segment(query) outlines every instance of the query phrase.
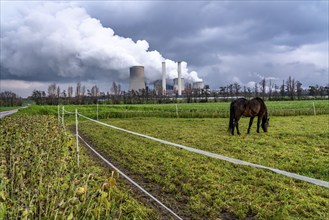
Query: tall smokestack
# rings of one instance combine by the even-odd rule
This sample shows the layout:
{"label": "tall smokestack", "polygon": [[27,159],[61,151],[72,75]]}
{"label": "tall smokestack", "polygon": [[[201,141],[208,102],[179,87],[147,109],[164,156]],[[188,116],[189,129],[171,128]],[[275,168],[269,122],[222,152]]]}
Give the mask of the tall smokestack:
{"label": "tall smokestack", "polygon": [[182,85],[181,82],[182,84],[181,79],[181,63],[179,60],[178,65],[178,94],[179,96],[182,95]]}
{"label": "tall smokestack", "polygon": [[162,94],[165,95],[166,93],[166,63],[164,62],[162,62]]}

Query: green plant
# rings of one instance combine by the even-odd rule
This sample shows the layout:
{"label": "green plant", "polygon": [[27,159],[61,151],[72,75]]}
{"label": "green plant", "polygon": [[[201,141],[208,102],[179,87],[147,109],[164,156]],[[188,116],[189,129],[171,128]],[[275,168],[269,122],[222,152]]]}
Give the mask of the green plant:
{"label": "green plant", "polygon": [[6,118],[0,121],[1,170],[0,179],[0,215],[1,219],[91,219],[140,218],[156,218],[154,212],[133,200],[121,187],[117,187],[116,180],[117,176],[113,176],[113,172],[109,173],[92,160],[85,150],[81,150],[80,168],[76,165],[75,149],[73,137],[67,134],[63,128],[59,126],[56,118],[48,116],[17,116]]}

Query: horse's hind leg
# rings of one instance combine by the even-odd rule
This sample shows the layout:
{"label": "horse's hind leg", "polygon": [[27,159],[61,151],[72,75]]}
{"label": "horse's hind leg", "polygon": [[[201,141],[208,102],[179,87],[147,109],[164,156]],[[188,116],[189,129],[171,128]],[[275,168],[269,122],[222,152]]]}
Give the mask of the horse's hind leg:
{"label": "horse's hind leg", "polygon": [[247,133],[250,134],[250,129],[253,123],[254,117],[251,117],[249,123],[249,125]]}

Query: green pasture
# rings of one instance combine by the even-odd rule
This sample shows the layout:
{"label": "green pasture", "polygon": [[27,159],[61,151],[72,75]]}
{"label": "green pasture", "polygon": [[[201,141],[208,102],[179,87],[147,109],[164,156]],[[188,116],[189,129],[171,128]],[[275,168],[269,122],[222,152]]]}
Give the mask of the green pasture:
{"label": "green pasture", "polygon": [[[270,171],[234,164],[183,150],[106,127],[79,117],[79,131],[81,135],[115,165],[136,181],[184,219],[329,219],[329,189],[283,176]],[[168,141],[242,160],[295,173],[329,182],[329,100],[316,100],[314,101],[266,101],[270,117],[270,127],[267,133],[256,133],[256,119],[250,135],[246,134],[249,118],[241,118],[240,123],[241,136],[232,136],[227,133],[230,102],[211,103],[140,105],[65,105],[64,110],[72,113],[77,109],[80,114],[99,120],[106,123]],[[18,119],[36,115],[36,119],[42,115],[53,115],[51,125],[47,129],[58,129],[58,113],[62,116],[62,106],[39,106],[33,105],[28,108],[19,110],[17,114],[1,121],[2,128],[7,127],[7,120],[14,118],[14,127],[5,128],[11,131],[6,138],[16,137],[14,144],[20,140],[20,151],[14,155],[23,155],[25,148],[30,149],[33,145],[40,146],[31,139],[26,139],[19,127]],[[67,182],[55,178],[53,182],[57,187],[68,184],[70,192],[63,199],[67,206],[75,195],[78,186],[73,186],[71,180],[81,175],[81,181],[85,181],[90,173],[96,174],[97,178],[89,192],[91,197],[96,196],[100,185],[109,179],[109,173],[105,171],[102,164],[82,150],[81,163],[85,170],[83,174],[69,174],[72,178],[64,178]],[[154,212],[124,194],[125,200],[117,200],[126,187],[122,183],[122,177],[117,177],[117,182],[120,187],[116,187],[114,199],[111,203],[114,212],[105,214],[100,207],[101,216],[109,216],[127,219],[160,219]],[[92,217],[93,213],[86,207],[96,206],[100,200],[86,199],[87,202],[75,207],[62,210],[58,208],[59,217],[73,212],[75,217],[82,213]],[[27,203],[28,194],[24,194],[23,204],[18,202],[18,195],[13,200],[18,210],[12,217],[19,218]],[[40,136],[37,130],[30,129],[24,130],[29,138],[47,136],[44,132],[52,132],[39,125]],[[75,115],[65,113],[66,132],[70,135],[70,129],[74,129]],[[45,139],[52,149],[59,143],[55,140],[65,140],[64,135],[55,138],[51,143],[52,135]],[[48,210],[56,210],[55,203],[51,203]],[[63,165],[55,158],[58,168]],[[68,146],[75,146],[71,138]],[[25,124],[33,123],[33,119],[29,119]],[[73,157],[74,151],[68,153]],[[76,170],[72,166],[68,170]],[[109,205],[105,202],[98,204]],[[84,149],[81,143],[79,148]],[[53,190],[51,196],[55,195]]]}
{"label": "green pasture", "polygon": [[[214,219],[226,217],[244,219],[248,218],[265,219],[329,219],[329,189],[256,168],[233,164],[190,152],[106,127],[79,118],[79,131],[105,156],[130,175],[137,176],[141,183],[184,218],[191,219]],[[255,123],[250,135],[246,134],[248,119],[244,117],[240,122],[241,136],[232,136],[227,133],[228,118],[148,118],[110,119],[102,121],[119,127],[176,143],[251,162],[323,180],[329,181],[329,141],[328,115],[314,116],[271,117],[269,133],[256,133]]]}
{"label": "green pasture", "polygon": [[[120,118],[143,117],[155,117],[203,118],[208,118],[229,117],[229,102],[217,102],[215,103],[189,103],[167,104],[155,104],[125,105],[101,105],[103,104],[95,105],[65,105],[64,108],[66,111],[73,112],[77,109],[79,113],[90,117],[97,118],[97,113],[99,118]],[[288,116],[329,114],[329,100],[316,100],[312,101],[308,100],[303,101],[267,101],[266,103],[270,116]],[[22,109],[22,113],[35,114],[49,114],[58,115],[58,110],[61,115],[63,106],[39,106],[34,105],[23,111]]]}

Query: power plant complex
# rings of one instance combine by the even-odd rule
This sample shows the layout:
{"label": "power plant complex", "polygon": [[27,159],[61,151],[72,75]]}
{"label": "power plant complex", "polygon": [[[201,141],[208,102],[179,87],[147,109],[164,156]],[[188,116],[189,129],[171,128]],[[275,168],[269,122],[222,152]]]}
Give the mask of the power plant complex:
{"label": "power plant complex", "polygon": [[[181,66],[181,62],[178,62],[177,69],[177,78],[173,78],[173,85],[169,82],[167,82],[166,67],[166,63],[162,61],[162,80],[158,80],[154,82],[154,88],[157,88],[157,90],[162,90],[160,91],[162,95],[168,95],[169,90],[175,93],[179,96],[181,96],[183,91],[185,90],[185,82],[184,78],[182,78]],[[144,71],[144,66],[134,66],[130,67],[130,79],[129,90],[132,91],[137,91],[145,89],[146,87]],[[204,85],[203,81],[198,81],[200,82],[193,82],[193,84],[190,89],[203,89]]]}

